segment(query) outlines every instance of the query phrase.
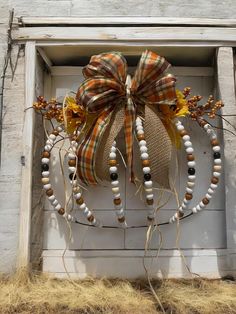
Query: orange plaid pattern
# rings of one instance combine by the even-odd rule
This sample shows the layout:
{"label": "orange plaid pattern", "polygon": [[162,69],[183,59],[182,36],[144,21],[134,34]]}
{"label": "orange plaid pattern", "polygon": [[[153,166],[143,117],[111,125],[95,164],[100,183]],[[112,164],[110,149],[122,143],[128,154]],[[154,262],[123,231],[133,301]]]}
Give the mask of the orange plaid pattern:
{"label": "orange plaid pattern", "polygon": [[77,101],[86,108],[87,112],[99,114],[96,119],[90,130],[78,149],[78,173],[81,180],[87,184],[96,184],[98,181],[94,170],[96,151],[99,144],[100,137],[106,129],[107,123],[112,112],[117,104],[124,103],[125,109],[124,125],[125,131],[126,152],[129,166],[132,169],[133,151],[133,127],[137,105],[157,105],[162,104],[171,105],[175,104],[176,97],[175,86],[176,79],[172,75],[164,76],[163,75],[170,65],[164,58],[151,51],[146,50],[142,55],[131,83],[131,101],[127,103],[126,86],[125,84],[127,75],[127,62],[120,52],[103,53],[99,55],[92,56],[89,64],[82,70],[86,80],[80,86],[77,93]]}

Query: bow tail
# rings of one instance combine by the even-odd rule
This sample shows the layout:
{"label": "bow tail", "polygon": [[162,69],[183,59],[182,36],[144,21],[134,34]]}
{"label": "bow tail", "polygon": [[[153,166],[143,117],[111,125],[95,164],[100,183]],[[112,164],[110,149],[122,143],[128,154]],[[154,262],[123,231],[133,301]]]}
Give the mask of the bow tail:
{"label": "bow tail", "polygon": [[96,185],[98,182],[98,178],[96,174],[95,167],[95,161],[96,153],[98,149],[99,145],[99,140],[101,136],[105,131],[106,129],[112,113],[112,107],[107,107],[98,117],[95,121],[86,135],[84,141],[79,145],[77,153],[78,159],[77,171],[80,179],[82,182],[88,185]]}
{"label": "bow tail", "polygon": [[151,166],[152,180],[158,183],[161,187],[169,189],[170,188],[169,177],[169,173],[171,158],[172,147],[172,143],[169,135],[163,123],[154,107],[147,105],[145,107],[145,122],[144,126],[145,132],[145,137],[147,142],[149,155]]}
{"label": "bow tail", "polygon": [[133,147],[134,131],[135,111],[134,105],[131,99],[129,98],[127,102],[127,105],[125,109],[124,129],[125,137],[126,151],[128,168],[130,172],[129,177],[130,177],[130,181],[134,183],[135,175],[134,177],[133,164]]}

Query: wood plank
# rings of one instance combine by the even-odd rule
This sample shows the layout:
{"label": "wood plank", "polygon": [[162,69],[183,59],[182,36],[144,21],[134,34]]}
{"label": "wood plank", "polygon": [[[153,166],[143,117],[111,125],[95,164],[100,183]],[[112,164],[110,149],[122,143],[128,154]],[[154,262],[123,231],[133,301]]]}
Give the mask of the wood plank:
{"label": "wood plank", "polygon": [[[74,277],[81,278],[88,276],[130,278],[138,278],[146,276],[143,266],[143,252],[137,251],[131,253],[134,255],[123,254],[123,252],[119,255],[108,255],[106,251],[99,251],[100,257],[93,257],[84,255],[77,251],[72,254],[66,254],[64,259],[67,271]],[[197,273],[201,276],[211,278],[218,278],[229,274],[236,275],[236,265],[232,266],[230,262],[236,256],[235,251],[228,260],[227,250],[222,251],[214,250],[198,250],[190,251],[183,250],[182,252],[185,257],[187,264],[192,272]],[[190,274],[187,271],[182,258],[177,250],[169,250],[167,256],[166,251],[161,251],[159,257],[155,258],[155,252],[150,256],[145,258],[145,264],[149,270],[151,277],[180,278],[182,277],[189,278]],[[44,251],[43,258],[43,271],[51,273],[59,277],[67,277],[65,269],[63,265],[62,258],[63,251],[58,251],[58,254],[52,255],[48,251]]]}
{"label": "wood plank", "polygon": [[[196,77],[201,76],[207,76],[205,77],[213,76],[215,70],[211,67],[185,67],[179,66],[181,67],[173,67],[175,66],[171,67],[171,72],[175,75],[180,76],[178,75],[185,76],[192,76]],[[51,68],[51,72],[52,76],[82,76],[82,71],[83,67],[71,66],[52,66]]]}
{"label": "wood plank", "polygon": [[127,17],[123,16],[117,16],[91,17],[79,16],[62,17],[58,16],[50,17],[46,16],[34,17],[23,16],[23,17],[18,18],[19,25],[24,27],[37,25],[79,25],[121,25],[125,26],[126,25],[130,26],[131,25],[165,25],[169,26],[180,25],[184,25],[188,26],[193,25],[215,26],[232,27],[236,27],[236,19],[210,18],[190,18],[168,17],[132,16]]}
{"label": "wood plank", "polygon": [[[144,250],[147,228],[133,229],[128,229],[124,231],[120,229],[100,229],[82,226],[72,223],[72,240],[67,243],[70,250],[87,250],[93,249],[108,250],[110,249],[115,250],[124,248],[130,250]],[[224,211],[204,211],[201,213],[193,216],[181,222],[181,234],[180,243],[181,247],[190,249],[195,248],[224,248],[226,245],[224,229],[225,224]],[[55,211],[46,211],[44,214],[44,249],[62,249],[66,247],[68,228],[63,218],[59,217]],[[161,226],[161,230],[163,237],[163,249],[169,249],[175,248],[176,232],[176,225]],[[129,226],[137,226],[145,224],[147,212],[146,210],[130,210],[126,212],[127,222]],[[104,225],[114,226],[118,226],[113,210],[107,211],[99,210],[95,212],[95,216],[102,221]],[[158,214],[158,222],[166,222],[174,214],[174,210],[160,210]],[[158,232],[156,231],[151,242],[150,248],[157,249],[159,241],[158,236]],[[82,222],[86,222],[81,212],[77,211],[75,215]]]}
{"label": "wood plank", "polygon": [[[224,156],[225,160],[224,164],[225,172],[224,181],[225,179],[226,195],[225,203],[226,221],[227,243],[227,248],[236,248],[236,208],[235,204],[236,186],[236,137],[228,132],[223,132],[224,140]],[[225,117],[232,125],[236,126],[236,118],[235,114],[236,110],[235,87],[234,65],[233,54],[233,49],[229,47],[226,48],[220,47],[217,52],[217,68],[218,74],[217,79],[219,95],[220,99],[222,99],[224,106],[222,109],[222,113]],[[223,120],[223,127],[227,129],[227,128],[232,129],[228,123]]]}
{"label": "wood plank", "polygon": [[[33,144],[34,122],[34,115],[35,115],[33,110],[25,110],[25,116],[22,136],[23,142],[23,150],[22,154],[24,158],[24,163],[22,167],[22,174],[21,197],[20,203],[19,224],[19,242],[18,263],[18,267],[29,267],[30,251],[30,240],[31,218],[31,211],[32,197],[31,193],[32,189],[32,173],[33,157],[32,150]],[[36,55],[35,42],[31,41],[27,42],[25,50],[25,109],[31,107],[34,100],[35,94],[35,77],[36,59]]]}
{"label": "wood plank", "polygon": [[44,40],[49,41],[61,40],[66,41],[74,40],[78,41],[83,40],[114,41],[126,41],[133,42],[138,41],[147,42],[154,41],[165,44],[168,43],[172,45],[184,43],[186,44],[193,43],[205,43],[209,45],[211,43],[220,45],[225,44],[235,45],[236,39],[236,28],[227,28],[193,27],[189,28],[181,27],[172,27],[171,29],[167,27],[151,27],[147,28],[143,27],[130,27],[126,28],[122,27],[111,27],[107,28],[101,27],[80,27],[82,28],[74,27],[52,27],[48,28],[40,27],[30,27],[28,28],[21,28],[13,32],[12,36],[15,41],[24,41],[33,40],[40,41]]}

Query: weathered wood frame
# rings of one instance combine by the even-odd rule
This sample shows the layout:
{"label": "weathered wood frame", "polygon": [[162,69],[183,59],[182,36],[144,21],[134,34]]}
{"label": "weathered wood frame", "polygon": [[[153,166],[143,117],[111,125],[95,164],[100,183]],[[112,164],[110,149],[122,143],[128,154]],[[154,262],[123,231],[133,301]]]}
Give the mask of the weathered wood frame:
{"label": "weathered wood frame", "polygon": [[[217,48],[217,80],[219,93],[225,104],[222,114],[233,114],[236,110],[233,55],[233,51],[232,47],[236,46],[236,28],[230,27],[225,28],[207,27],[175,27],[175,29],[168,27],[145,27],[141,26],[129,27],[124,28],[120,27],[107,28],[83,26],[66,28],[58,27],[52,27],[45,29],[45,27],[31,27],[21,28],[14,33],[14,40],[18,42],[26,42],[25,91],[25,108],[31,107],[34,97],[35,73],[35,65],[36,48],[51,45],[55,46],[68,45],[100,45],[107,43],[114,45],[144,45],[150,43],[154,43],[159,46],[187,46],[206,47],[213,46]],[[23,136],[23,149],[25,160],[25,164],[22,171],[22,185],[21,194],[19,248],[18,263],[20,267],[29,267],[30,247],[31,201],[32,179],[32,151],[34,120],[34,116],[33,111],[26,111],[25,116]],[[231,252],[236,252],[236,240],[235,205],[236,155],[236,138],[226,132],[224,136],[225,144],[224,148],[225,164],[226,202],[225,209],[227,225],[227,245],[226,254]],[[46,55],[39,48],[39,52],[50,69],[51,64]],[[235,122],[235,116],[228,119],[233,123]],[[32,24],[31,20],[28,24]],[[235,20],[233,24],[235,27]]]}

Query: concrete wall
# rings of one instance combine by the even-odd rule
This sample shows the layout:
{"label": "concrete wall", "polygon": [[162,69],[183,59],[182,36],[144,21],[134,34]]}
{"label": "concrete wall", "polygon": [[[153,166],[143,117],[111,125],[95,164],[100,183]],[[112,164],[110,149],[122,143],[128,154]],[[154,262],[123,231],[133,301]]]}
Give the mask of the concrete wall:
{"label": "concrete wall", "polygon": [[[77,16],[81,15],[100,16],[119,16],[126,15],[139,16],[194,17],[223,18],[236,18],[236,4],[235,0],[207,0],[164,0],[160,1],[154,0],[150,1],[136,0],[123,1],[117,0],[44,0],[0,0],[0,71],[2,71],[4,59],[4,54],[6,50],[6,36],[9,10],[15,8],[15,16]],[[21,136],[23,120],[24,92],[24,57],[22,52],[19,57],[17,69],[12,83],[10,70],[7,71],[6,83],[4,97],[2,156],[2,162],[0,172],[0,271],[8,271],[14,269],[15,265],[18,241],[18,224],[20,185],[21,179]],[[13,48],[13,63],[16,58],[17,47]]]}

